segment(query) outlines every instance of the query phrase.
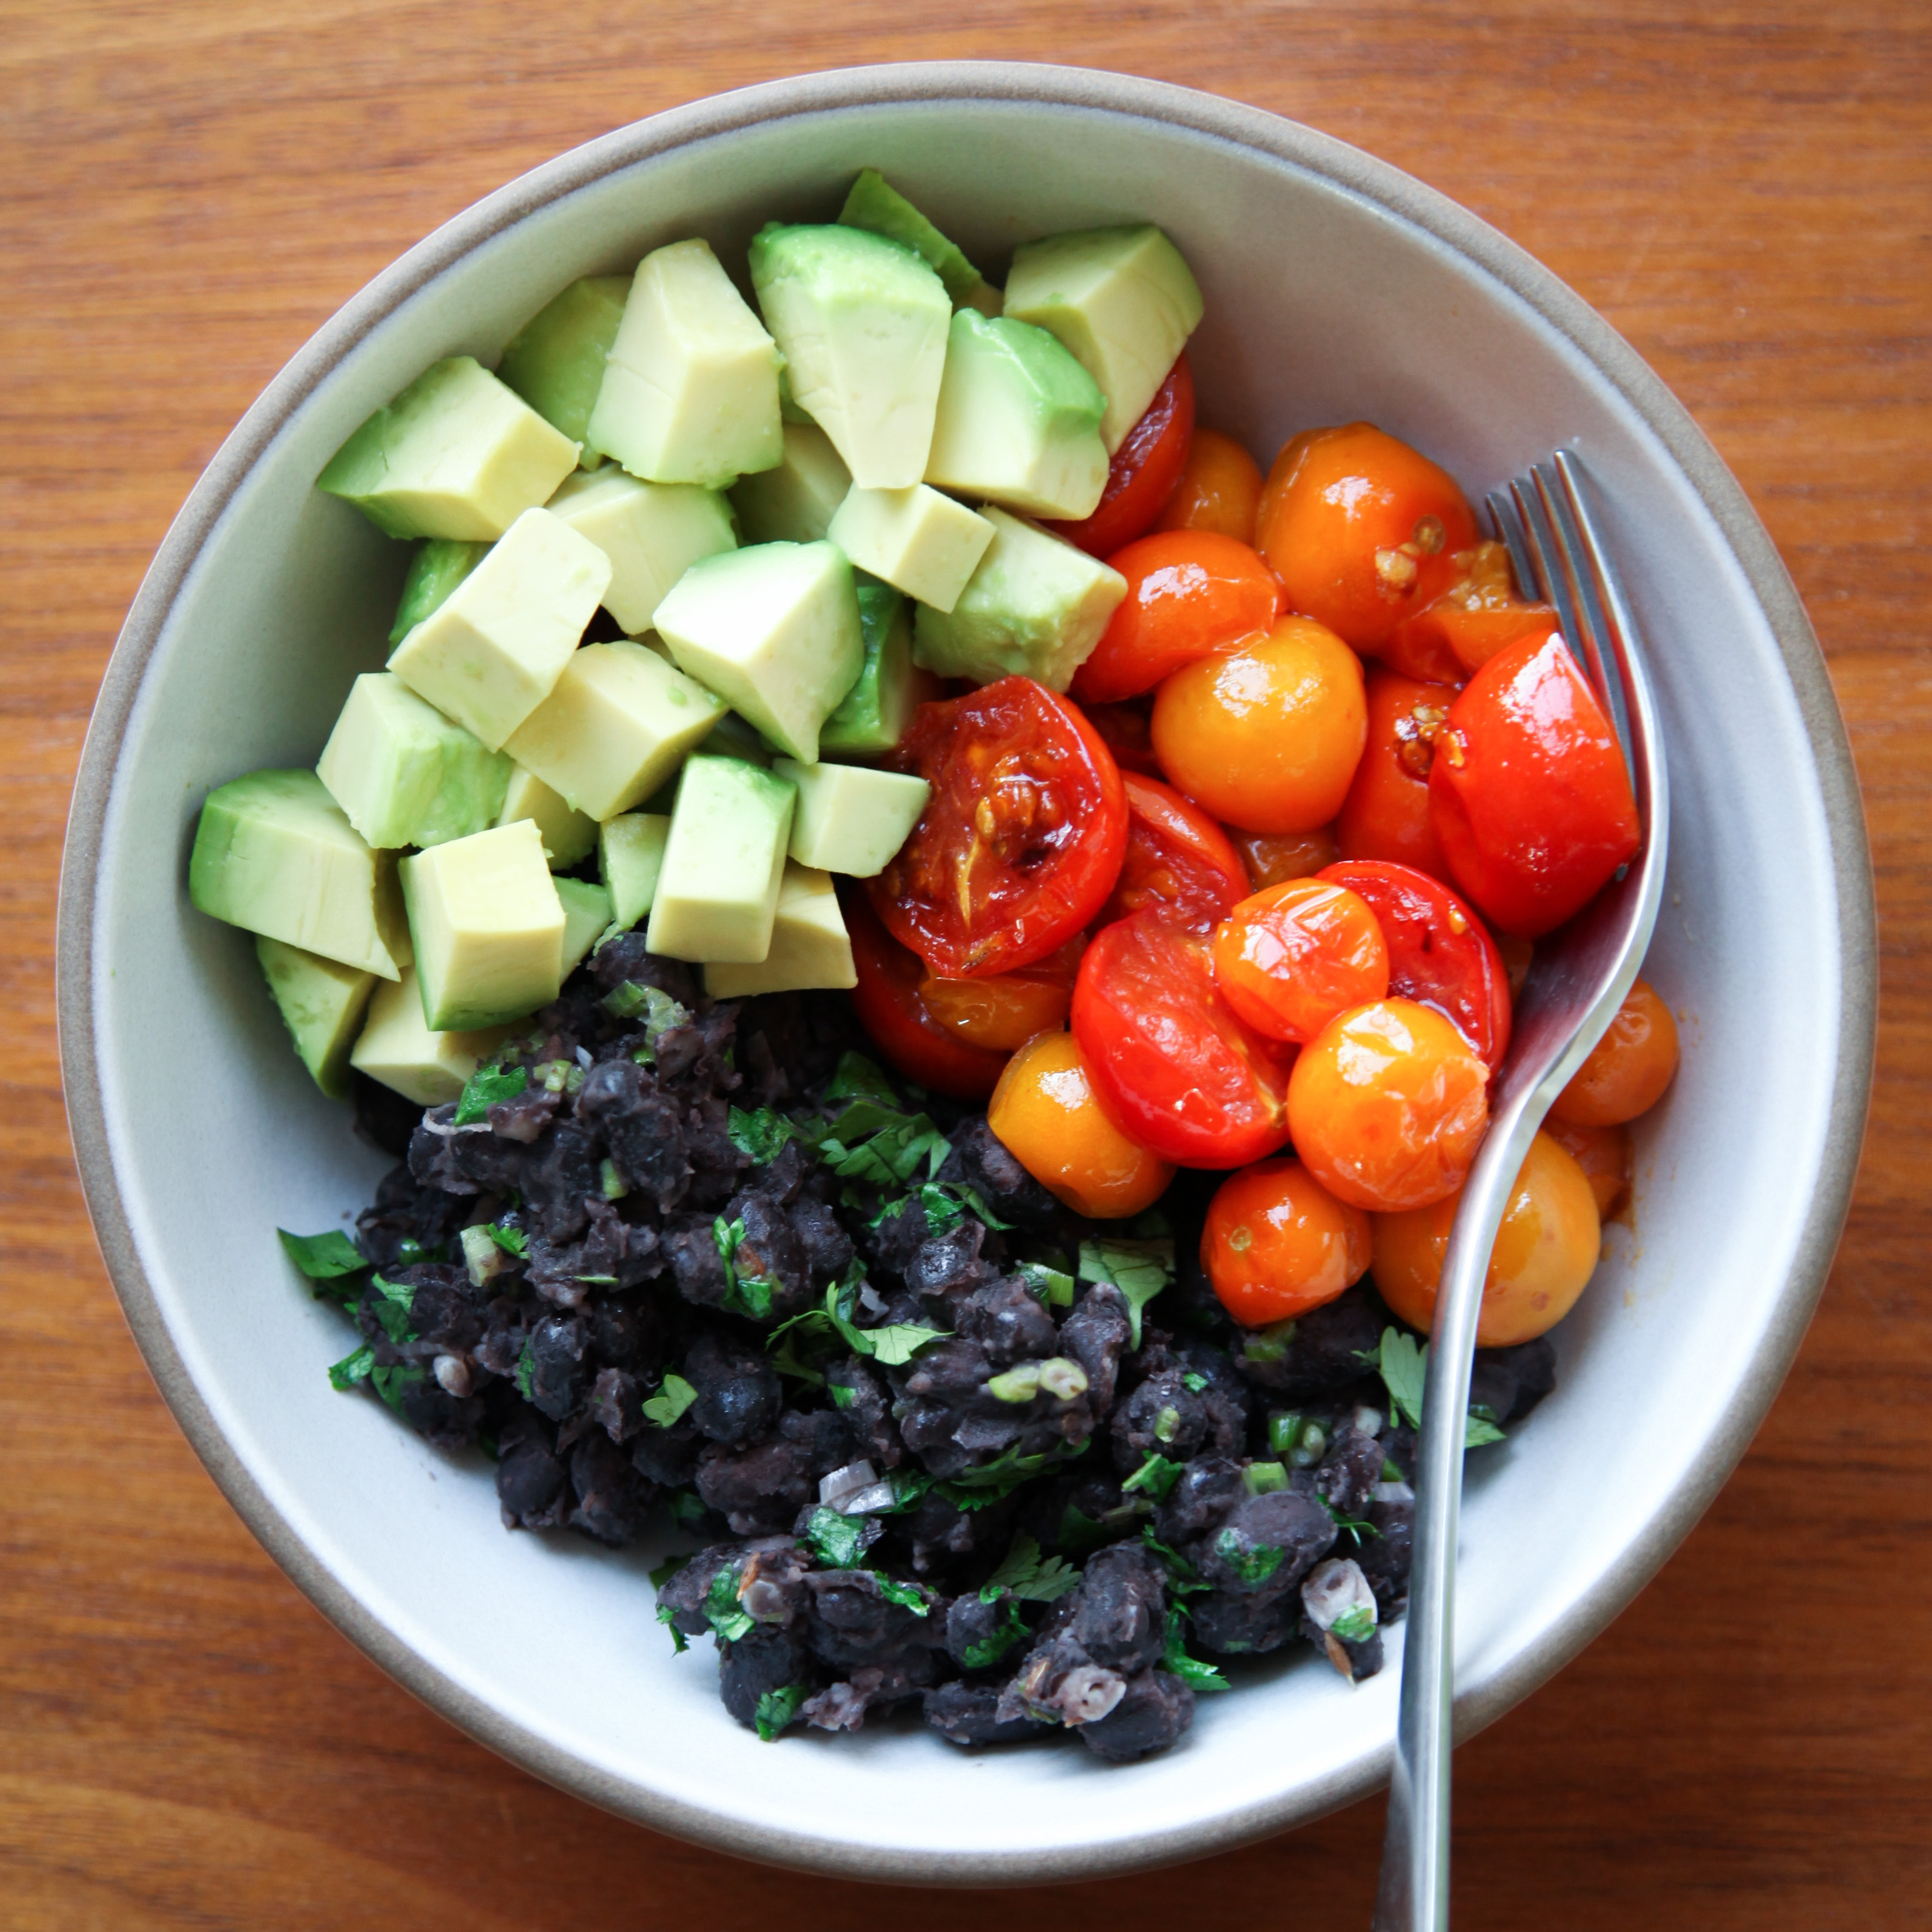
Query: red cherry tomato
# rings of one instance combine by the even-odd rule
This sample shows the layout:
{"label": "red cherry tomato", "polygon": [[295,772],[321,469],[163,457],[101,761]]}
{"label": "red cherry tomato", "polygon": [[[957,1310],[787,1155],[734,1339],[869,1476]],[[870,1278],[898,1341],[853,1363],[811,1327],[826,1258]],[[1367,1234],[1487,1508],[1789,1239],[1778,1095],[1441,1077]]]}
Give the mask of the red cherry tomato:
{"label": "red cherry tomato", "polygon": [[1110,556],[1108,563],[1126,579],[1129,588],[1095,649],[1074,674],[1072,694],[1083,703],[1112,703],[1142,694],[1182,665],[1237,646],[1270,630],[1278,613],[1281,590],[1272,572],[1250,546],[1210,530],[1161,532],[1142,538]]}
{"label": "red cherry tomato", "polygon": [[1456,700],[1437,742],[1430,780],[1433,823],[1456,882],[1502,930],[1534,939],[1576,914],[1639,848],[1642,832],[1630,782],[1615,734],[1582,673],[1560,636],[1532,634],[1489,658]]}
{"label": "red cherry tomato", "polygon": [[1108,924],[1150,906],[1180,922],[1204,930],[1211,927],[1250,892],[1247,874],[1239,854],[1222,828],[1199,807],[1165,784],[1131,772],[1122,772],[1130,812],[1127,848],[1117,885],[1100,917]]}
{"label": "red cherry tomato", "polygon": [[1542,635],[1556,628],[1556,614],[1550,605],[1518,600],[1506,548],[1491,541],[1454,555],[1454,579],[1426,608],[1398,625],[1380,653],[1392,668],[1414,678],[1460,683],[1491,656],[1540,627]]}
{"label": "red cherry tomato", "polygon": [[1146,910],[1105,928],[1089,946],[1075,986],[1071,1023],[1102,1106],[1132,1139],[1177,1164],[1206,1168],[1237,1167],[1274,1152],[1288,1138],[1285,1101],[1294,1051],[1266,1039],[1240,1022],[1215,987],[1208,937],[1169,923],[1156,912]]}
{"label": "red cherry tomato", "polygon": [[1219,1300],[1237,1322],[1252,1328],[1300,1316],[1336,1298],[1366,1271],[1372,1255],[1372,1227],[1366,1214],[1330,1195],[1298,1160],[1278,1159],[1244,1169],[1222,1184],[1209,1207],[1200,1242],[1201,1262]]}
{"label": "red cherry tomato", "polygon": [[1399,863],[1346,860],[1323,869],[1319,878],[1346,886],[1368,903],[1380,925],[1390,956],[1389,995],[1432,1007],[1451,1021],[1492,1070],[1499,1065],[1509,1044],[1513,1022],[1507,970],[1500,951],[1480,921],[1442,881]]}
{"label": "red cherry tomato", "polygon": [[1370,670],[1366,682],[1367,743],[1335,824],[1340,851],[1346,859],[1390,860],[1445,878],[1449,868],[1433,828],[1428,778],[1434,754],[1434,735],[1445,723],[1459,686],[1423,681],[1378,669]]}
{"label": "red cherry tomato", "polygon": [[1100,503],[1087,518],[1048,522],[1046,526],[1094,556],[1105,557],[1149,530],[1173,496],[1186,464],[1195,424],[1195,391],[1190,366],[1184,351],[1148,407],[1114,454]]}
{"label": "red cherry tomato", "polygon": [[928,780],[933,794],[913,834],[870,887],[874,907],[894,936],[919,953],[936,976],[958,979],[1010,972],[1052,954],[1090,922],[1113,889],[1126,848],[1128,811],[1120,772],[1104,742],[1076,706],[1030,679],[1015,675],[958,698],[921,706],[890,763]]}

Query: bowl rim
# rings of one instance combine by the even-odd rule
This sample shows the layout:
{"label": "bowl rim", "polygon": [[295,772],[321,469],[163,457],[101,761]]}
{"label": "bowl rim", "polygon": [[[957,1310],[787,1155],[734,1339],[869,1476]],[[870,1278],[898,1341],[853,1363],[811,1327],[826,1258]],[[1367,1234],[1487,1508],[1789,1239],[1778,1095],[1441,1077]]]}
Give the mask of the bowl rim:
{"label": "bowl rim", "polygon": [[1108,1845],[1022,1856],[890,1851],[838,1844],[691,1805],[593,1768],[507,1718],[444,1676],[380,1623],[301,1540],[224,1438],[176,1350],[140,1263],[113,1166],[96,1060],[94,940],[100,843],[124,735],[154,651],[202,547],[256,464],[282,428],[358,341],[458,260],[528,215],[614,172],[675,149],[763,124],[856,107],[973,100],[1105,112],[1211,137],[1310,172],[1444,244],[1516,294],[1600,370],[1669,452],[1721,532],[1774,632],[1816,761],[1833,861],[1843,979],[1836,1067],[1820,1173],[1790,1275],[1780,1287],[1750,1376],[1732,1395],[1705,1455],[1598,1581],[1537,1641],[1455,1703],[1458,1742],[1493,1721],[1565,1664],[1619,1613],[1689,1532],[1744,1452],[1790,1369],[1825,1283],[1850,1202],[1871,1086],[1876,1016],[1876,932],[1871,865],[1858,778],[1822,652],[1786,567],[1744,492],[1684,406],[1612,326],[1551,272],[1484,220],[1388,163],[1268,110],[1169,83],[1099,70],[1002,62],[930,62],[830,70],[775,80],[678,106],[596,139],[527,172],[445,223],[376,276],[312,335],[262,391],[197,481],[166,533],[134,598],[105,670],[76,772],[62,860],[56,927],[56,1010],[65,1102],[86,1204],[124,1316],[164,1399],[224,1496],[292,1582],[339,1630],[417,1698],[488,1748],[560,1789],[656,1830],[742,1857],[833,1875],[898,1882],[993,1885],[1095,1878],[1209,1855],[1312,1820],[1370,1792],[1388,1779],[1390,1749],[1317,1783],[1211,1820]]}

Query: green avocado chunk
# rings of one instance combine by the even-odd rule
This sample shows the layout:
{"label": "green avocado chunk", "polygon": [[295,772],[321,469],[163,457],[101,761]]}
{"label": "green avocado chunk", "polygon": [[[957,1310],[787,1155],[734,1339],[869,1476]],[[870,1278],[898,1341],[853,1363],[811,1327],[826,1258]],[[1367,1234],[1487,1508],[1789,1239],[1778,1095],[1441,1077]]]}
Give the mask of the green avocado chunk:
{"label": "green avocado chunk", "polygon": [[857,680],[821,728],[819,742],[821,758],[865,758],[880,755],[897,746],[919,704],[942,695],[939,680],[914,664],[912,614],[907,599],[893,587],[856,572],[855,582],[866,660]]}
{"label": "green avocado chunk", "polygon": [[621,276],[583,278],[568,286],[517,333],[503,352],[497,371],[499,377],[562,434],[581,445],[586,441],[589,420],[602,382],[607,358],[622,316],[632,278]]}
{"label": "green avocado chunk", "polygon": [[412,556],[388,641],[398,645],[410,630],[436,610],[472,572],[491,547],[488,543],[446,538],[425,539]]}
{"label": "green avocado chunk", "polygon": [[757,964],[769,953],[796,793],[790,782],[742,760],[700,755],[688,760],[680,785],[646,932],[650,951],[687,961]]}
{"label": "green avocado chunk", "polygon": [[347,1094],[349,1060],[376,980],[374,975],[268,938],[257,936],[256,944],[258,959],[298,1053],[322,1092],[334,1099]]}
{"label": "green avocado chunk", "polygon": [[956,307],[973,307],[992,315],[1000,313],[1000,297],[962,251],[907,199],[890,185],[879,170],[868,167],[860,172],[838,218],[842,224],[869,230],[916,250],[938,274]]}

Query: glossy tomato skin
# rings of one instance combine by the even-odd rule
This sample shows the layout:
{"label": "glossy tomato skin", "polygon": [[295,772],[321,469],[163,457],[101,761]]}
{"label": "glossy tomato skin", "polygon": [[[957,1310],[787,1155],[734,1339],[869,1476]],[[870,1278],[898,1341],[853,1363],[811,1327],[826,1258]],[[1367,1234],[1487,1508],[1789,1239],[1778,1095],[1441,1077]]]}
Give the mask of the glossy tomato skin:
{"label": "glossy tomato skin", "polygon": [[1220,1301],[1236,1322],[1252,1328],[1299,1317],[1336,1299],[1366,1272],[1372,1253],[1370,1217],[1330,1196],[1298,1160],[1277,1158],[1244,1168],[1222,1184],[1209,1206],[1201,1240],[1202,1264]]}
{"label": "glossy tomato skin", "polygon": [[1102,1106],[1130,1137],[1176,1165],[1209,1168],[1237,1167],[1274,1152],[1287,1139],[1286,1095],[1293,1051],[1264,1038],[1242,1023],[1215,988],[1207,937],[1166,922],[1157,912],[1144,911],[1102,929],[1088,949],[1075,988],[1071,1022]]}
{"label": "glossy tomato skin", "polygon": [[1430,778],[1432,822],[1456,883],[1500,929],[1534,940],[1575,914],[1640,848],[1640,826],[1629,778],[1614,734],[1586,680],[1560,636],[1533,634],[1492,657],[1465,686],[1437,739]]}
{"label": "glossy tomato skin", "polygon": [[1249,893],[1247,876],[1240,858],[1222,828],[1201,808],[1160,781],[1124,770],[1122,778],[1128,801],[1129,828],[1126,854],[1114,890],[1100,914],[1100,923],[1108,924],[1150,906],[1196,929],[1208,930]]}
{"label": "glossy tomato skin", "polygon": [[1380,653],[1391,668],[1417,679],[1460,683],[1498,652],[1540,628],[1544,635],[1558,628],[1552,607],[1518,598],[1506,548],[1489,541],[1453,556],[1454,578],[1424,610],[1397,626]]}
{"label": "glossy tomato skin", "polygon": [[1059,1030],[1065,1023],[1084,939],[1077,938],[1045,960],[1007,974],[966,979],[944,979],[928,976],[921,980],[917,991],[925,1012],[934,1022],[974,1046],[1010,1054],[1042,1031]]}
{"label": "glossy tomato skin", "polygon": [[1120,704],[1082,705],[1086,718],[1109,748],[1123,773],[1132,771],[1159,779],[1163,776],[1151,742],[1150,705],[1126,702]]}
{"label": "glossy tomato skin", "polygon": [[1575,1160],[1592,1187],[1600,1222],[1606,1222],[1621,1210],[1628,1199],[1633,1177],[1633,1148],[1627,1126],[1593,1126],[1568,1121],[1552,1113],[1546,1119],[1544,1131]]}
{"label": "glossy tomato skin", "polygon": [[1120,772],[1110,752],[1078,707],[1030,679],[1015,675],[954,699],[921,706],[890,763],[928,781],[933,796],[902,849],[869,885],[874,907],[894,937],[920,955],[935,976],[952,979],[1007,973],[1046,958],[1088,925],[1113,889],[1126,849],[1128,811]]}
{"label": "glossy tomato skin", "polygon": [[1347,859],[1392,861],[1446,879],[1449,868],[1432,825],[1428,776],[1434,758],[1434,735],[1444,725],[1458,686],[1420,681],[1385,670],[1370,669],[1366,680],[1367,740],[1363,756],[1335,824],[1340,854]]}
{"label": "glossy tomato skin", "polygon": [[1196,530],[1213,531],[1251,545],[1254,542],[1257,512],[1264,481],[1258,466],[1245,448],[1228,436],[1197,427],[1186,464],[1176,489],[1154,526],[1156,530]]}
{"label": "glossy tomato skin", "polygon": [[1114,454],[1100,506],[1084,520],[1049,521],[1045,526],[1095,556],[1106,556],[1150,530],[1169,502],[1183,476],[1195,432],[1196,393],[1190,366],[1184,351],[1141,418]]}
{"label": "glossy tomato skin", "polygon": [[1312,875],[1336,861],[1340,854],[1333,826],[1321,826],[1300,833],[1255,833],[1238,830],[1229,834],[1246,870],[1253,891]]}
{"label": "glossy tomato skin", "polygon": [[1635,980],[1607,1030],[1551,1106],[1551,1114],[1584,1126],[1611,1126],[1634,1120],[1656,1104],[1670,1085],[1678,1064],[1680,1049],[1676,1026],[1666,1005],[1646,981]]}
{"label": "glossy tomato skin", "polygon": [[1274,1039],[1300,1045],[1315,1037],[1337,1013],[1384,998],[1389,991],[1388,950],[1375,915],[1366,902],[1348,887],[1324,880],[1302,880],[1270,888],[1241,901],[1216,930],[1213,947],[1216,983],[1238,1015],[1258,1030]]}

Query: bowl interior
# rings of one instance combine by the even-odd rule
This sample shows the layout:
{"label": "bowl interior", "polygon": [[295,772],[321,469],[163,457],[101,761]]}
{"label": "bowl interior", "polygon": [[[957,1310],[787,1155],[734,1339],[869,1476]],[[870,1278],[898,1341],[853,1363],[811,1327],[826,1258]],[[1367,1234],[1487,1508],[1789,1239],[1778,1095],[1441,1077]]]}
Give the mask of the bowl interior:
{"label": "bowl interior", "polygon": [[960,95],[808,112],[649,152],[575,188],[476,243],[352,341],[202,530],[193,508],[172,542],[200,545],[148,661],[112,772],[92,910],[94,1046],[113,1180],[148,1292],[177,1360],[162,1376],[202,1449],[278,1555],[357,1640],[458,1722],[584,1794],[668,1828],[761,1856],[884,1876],[995,1879],[1094,1872],[1207,1849],[1342,1802],[1382,1775],[1393,1732],[1397,1670],[1351,1690],[1310,1654],[1251,1666],[1239,1695],[1202,1700],[1191,1738],[1165,1758],[1111,1772],[1072,1748],[966,1756],[914,1725],[765,1747],[724,1716],[708,1646],[674,1658],[644,1576],[657,1555],[502,1532],[487,1466],[428,1450],[373,1401],[334,1394],[322,1370],[350,1346],[344,1324],[302,1292],[273,1234],[346,1224],[382,1170],[288,1052],[244,934],[196,916],[185,900],[185,856],[206,790],[257,766],[313,762],[354,675],[380,665],[406,552],[310,484],[322,463],[362,418],[436,356],[464,351],[492,360],[514,326],[574,276],[626,268],[652,245],[701,233],[738,273],[748,236],[767,218],[830,218],[856,169],[878,164],[995,277],[1017,240],[1070,226],[1151,218],[1179,241],[1207,296],[1194,358],[1203,421],[1240,436],[1263,461],[1296,429],[1366,416],[1444,462],[1474,496],[1561,444],[1586,457],[1645,626],[1670,745],[1675,812],[1669,890],[1648,973],[1681,1017],[1683,1072],[1640,1137],[1638,1207],[1559,1340],[1560,1386],[1512,1442],[1472,1466],[1456,1646],[1470,1708],[1489,1715],[1556,1666],[1659,1562],[1741,1447],[1725,1418],[1755,1377],[1826,1158],[1844,988],[1830,832],[1814,753],[1772,627],[1708,506],[1639,410],[1556,322],[1442,238],[1335,176],[1318,140],[1263,148],[1124,110]]}

